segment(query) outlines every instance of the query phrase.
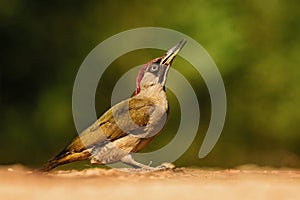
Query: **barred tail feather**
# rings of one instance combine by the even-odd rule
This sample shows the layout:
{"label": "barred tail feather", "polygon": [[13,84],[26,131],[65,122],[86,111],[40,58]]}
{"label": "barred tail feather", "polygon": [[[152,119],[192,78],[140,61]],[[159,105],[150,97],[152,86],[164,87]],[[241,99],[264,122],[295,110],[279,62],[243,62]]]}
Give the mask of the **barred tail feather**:
{"label": "barred tail feather", "polygon": [[69,152],[63,152],[59,154],[54,158],[47,162],[40,170],[40,171],[45,172],[47,172],[53,169],[58,166],[73,162],[77,161],[81,161],[86,160],[90,157],[90,154],[88,150],[83,150],[85,151],[73,153]]}

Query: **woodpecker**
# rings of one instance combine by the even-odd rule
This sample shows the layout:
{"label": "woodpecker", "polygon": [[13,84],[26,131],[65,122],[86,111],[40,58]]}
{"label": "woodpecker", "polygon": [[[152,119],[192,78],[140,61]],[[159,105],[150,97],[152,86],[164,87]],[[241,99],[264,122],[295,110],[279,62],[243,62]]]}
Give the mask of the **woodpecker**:
{"label": "woodpecker", "polygon": [[71,143],[57,155],[42,167],[41,171],[49,171],[58,166],[76,161],[89,160],[93,164],[108,164],[120,161],[128,165],[138,168],[150,170],[160,169],[162,166],[152,167],[138,162],[133,159],[132,154],[139,151],[149,144],[154,138],[162,130],[165,123],[168,110],[168,102],[165,90],[165,86],[168,73],[173,60],[186,43],[186,40],[181,40],[164,55],[154,59],[142,66],[136,79],[136,89],[133,96],[115,105],[103,114],[100,118],[71,141]]}

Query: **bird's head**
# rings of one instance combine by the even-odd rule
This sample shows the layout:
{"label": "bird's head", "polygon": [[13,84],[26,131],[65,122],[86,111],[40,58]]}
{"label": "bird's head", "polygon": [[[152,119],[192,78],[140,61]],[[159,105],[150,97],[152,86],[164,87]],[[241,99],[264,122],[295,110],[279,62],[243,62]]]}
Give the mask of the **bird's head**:
{"label": "bird's head", "polygon": [[140,70],[136,79],[136,88],[135,95],[139,94],[139,92],[143,89],[145,89],[154,85],[159,84],[163,87],[165,86],[166,81],[168,72],[173,60],[181,49],[182,49],[186,42],[186,40],[182,40],[173,47],[164,55],[160,57],[154,59],[145,64]]}

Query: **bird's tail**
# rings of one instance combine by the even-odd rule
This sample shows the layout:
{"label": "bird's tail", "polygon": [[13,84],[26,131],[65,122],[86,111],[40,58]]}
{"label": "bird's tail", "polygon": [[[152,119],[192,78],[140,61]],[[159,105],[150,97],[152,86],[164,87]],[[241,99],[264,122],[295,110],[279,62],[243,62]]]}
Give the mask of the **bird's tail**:
{"label": "bird's tail", "polygon": [[67,152],[63,151],[57,155],[57,156],[50,160],[39,169],[39,171],[46,172],[47,172],[53,169],[58,166],[62,165],[76,161],[80,161],[88,159],[90,156],[90,154],[88,150],[85,150],[81,152]]}

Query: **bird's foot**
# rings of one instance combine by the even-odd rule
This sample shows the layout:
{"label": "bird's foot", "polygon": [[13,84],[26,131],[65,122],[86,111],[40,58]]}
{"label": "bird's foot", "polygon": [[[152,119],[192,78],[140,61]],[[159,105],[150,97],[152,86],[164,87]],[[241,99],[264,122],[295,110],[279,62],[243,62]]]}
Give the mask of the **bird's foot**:
{"label": "bird's foot", "polygon": [[154,168],[158,168],[160,170],[170,170],[175,169],[175,165],[171,163],[165,162],[160,165]]}
{"label": "bird's foot", "polygon": [[174,169],[175,167],[176,166],[171,163],[163,163],[160,165],[156,167],[151,167],[152,161],[148,164],[150,165],[146,165],[138,162],[133,159],[132,154],[129,154],[125,156],[121,159],[122,162],[132,166],[135,168],[127,168],[123,169],[123,171],[136,172],[148,172],[159,171],[171,169]]}
{"label": "bird's foot", "polygon": [[151,172],[159,171],[172,170],[175,168],[175,165],[171,163],[162,163],[162,164],[156,167],[153,167],[145,165],[145,166],[137,168],[122,168],[121,171],[130,172],[144,173]]}

